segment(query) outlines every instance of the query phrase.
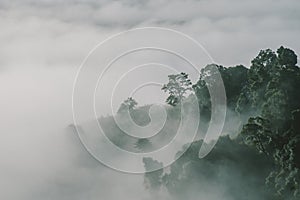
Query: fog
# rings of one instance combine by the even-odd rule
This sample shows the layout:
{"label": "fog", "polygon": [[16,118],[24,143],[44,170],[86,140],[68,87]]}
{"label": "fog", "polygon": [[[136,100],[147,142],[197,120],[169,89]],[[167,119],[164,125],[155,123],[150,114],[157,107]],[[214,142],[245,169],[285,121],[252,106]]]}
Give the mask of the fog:
{"label": "fog", "polygon": [[[169,199],[169,194],[165,191],[152,193],[145,187],[143,174],[137,175],[122,173],[106,167],[91,157],[78,140],[77,135],[67,127],[73,123],[72,106],[72,94],[75,77],[80,65],[91,49],[111,35],[131,28],[147,26],[158,26],[172,28],[187,33],[204,45],[216,63],[220,63],[226,66],[243,63],[248,66],[250,58],[257,54],[259,49],[267,48],[276,48],[282,44],[292,48],[296,51],[300,52],[299,39],[300,30],[299,21],[299,1],[254,1],[244,4],[239,1],[229,0],[222,2],[193,0],[168,2],[164,0],[156,1],[79,1],[75,0],[63,1],[37,1],[33,0],[21,1],[1,0],[0,5],[0,88],[1,95],[0,106],[1,111],[0,118],[0,199],[18,200],[53,199],[61,200],[92,199],[137,199],[153,199],[153,195],[158,199]],[[153,100],[161,103],[161,93],[149,88],[150,93],[149,97],[141,93],[137,95],[140,105],[147,104]],[[127,93],[117,97],[115,107],[119,104]],[[109,109],[98,114],[104,116],[110,113]],[[206,199],[216,199],[208,195]],[[203,63],[208,64],[206,59]]]}
{"label": "fog", "polygon": [[1,163],[0,167],[1,175],[1,199],[8,199],[111,199],[151,199],[143,184],[143,175],[134,175],[121,173],[106,167],[93,159],[85,150],[79,141],[75,132],[71,129],[66,127],[72,123],[72,116],[70,100],[74,73],[69,69],[55,69],[31,70],[28,68],[24,69],[12,70],[1,73],[1,87],[2,95],[7,98],[1,100],[1,108],[2,112],[1,119]]}

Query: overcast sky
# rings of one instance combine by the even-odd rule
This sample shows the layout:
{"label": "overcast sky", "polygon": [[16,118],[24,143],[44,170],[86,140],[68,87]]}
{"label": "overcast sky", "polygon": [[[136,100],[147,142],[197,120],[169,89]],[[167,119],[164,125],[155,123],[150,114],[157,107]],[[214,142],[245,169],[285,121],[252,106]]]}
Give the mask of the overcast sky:
{"label": "overcast sky", "polygon": [[[155,26],[175,29],[189,35],[202,44],[217,64],[228,66],[239,64],[249,65],[251,60],[261,49],[270,48],[275,50],[282,45],[293,49],[296,53],[300,53],[300,11],[300,0],[253,0],[249,1],[233,0],[176,0],[172,1],[162,0],[126,0],[122,1],[110,0],[105,1],[65,0],[0,0],[0,90],[1,94],[0,107],[0,147],[0,199],[43,199],[39,195],[50,194],[45,188],[50,187],[49,182],[57,179],[72,188],[76,191],[76,185],[69,184],[72,173],[63,181],[61,176],[55,178],[56,172],[64,172],[69,166],[70,154],[66,139],[61,137],[65,129],[72,121],[71,97],[73,83],[77,71],[80,64],[94,46],[113,34],[133,28],[148,26]],[[54,186],[53,193],[56,199],[76,199],[60,191]],[[99,194],[94,187],[84,192],[95,197]],[[89,181],[77,175],[78,182]],[[94,180],[96,185],[101,185],[101,181]],[[137,183],[142,183],[142,179],[138,179]]]}
{"label": "overcast sky", "polygon": [[299,52],[299,42],[298,38],[300,28],[299,21],[299,12],[300,2],[296,0],[257,0],[251,1],[227,0],[220,1],[214,0],[178,0],[172,1],[162,0],[152,1],[148,0],[100,1],[67,0],[63,1],[55,0],[26,0],[22,1],[2,0],[0,4],[1,46],[1,64],[2,68],[20,64],[25,65],[35,65],[39,67],[46,67],[61,66],[76,67],[90,49],[97,43],[105,39],[108,35],[134,27],[153,26],[159,26],[171,28],[184,32],[195,38],[208,49],[215,61],[223,65],[240,64],[248,65],[250,59],[254,57],[261,48],[276,48],[282,44]]}

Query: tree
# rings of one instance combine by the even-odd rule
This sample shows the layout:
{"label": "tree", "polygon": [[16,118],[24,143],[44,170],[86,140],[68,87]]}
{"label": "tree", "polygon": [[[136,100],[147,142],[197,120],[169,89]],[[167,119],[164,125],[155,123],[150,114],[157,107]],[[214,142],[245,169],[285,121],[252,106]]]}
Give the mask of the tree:
{"label": "tree", "polygon": [[245,143],[256,148],[258,151],[267,155],[272,159],[275,165],[266,180],[268,184],[274,186],[280,196],[284,196],[288,195],[292,192],[295,198],[299,198],[300,186],[299,159],[300,137],[299,129],[296,128],[299,123],[300,96],[298,91],[298,87],[300,83],[300,69],[296,66],[297,60],[297,55],[291,50],[280,46],[276,53],[268,49],[260,52],[258,56],[252,61],[252,65],[248,73],[248,84],[244,91],[248,93],[247,97],[251,106],[257,110],[255,117],[251,117],[244,126],[241,135],[244,139]]}
{"label": "tree", "polygon": [[192,83],[190,79],[188,78],[188,74],[182,72],[182,73],[168,76],[169,80],[169,82],[168,83],[163,85],[162,89],[164,92],[168,92],[170,96],[166,99],[166,102],[171,105],[174,106],[181,103],[187,93],[187,92],[192,90]]}
{"label": "tree", "polygon": [[284,132],[278,132],[276,128],[270,125],[270,120],[259,117],[250,118],[249,121],[243,128],[241,135],[244,139],[246,145],[254,146],[260,153],[263,153],[271,158],[275,164],[273,168],[266,179],[266,183],[271,186],[275,188],[279,196],[290,196],[291,191],[295,199],[299,198],[300,186],[299,187],[300,175],[299,171],[300,163],[299,158],[300,142],[300,135],[297,126],[299,127],[300,120],[299,119],[299,110],[292,112],[293,118],[287,121],[292,125]]}
{"label": "tree", "polygon": [[136,100],[135,100],[131,97],[130,97],[126,99],[120,106],[117,112],[118,113],[126,112],[127,110],[132,111],[137,105],[138,104]]}
{"label": "tree", "polygon": [[[213,85],[222,84],[223,81],[226,93],[226,101],[228,110],[226,114],[226,119],[223,131],[234,133],[236,136],[238,129],[232,125],[233,120],[236,125],[236,121],[240,121],[240,116],[234,111],[241,92],[244,87],[247,83],[247,75],[248,69],[240,64],[236,66],[227,68],[220,65],[210,64],[201,70],[200,77],[196,84],[192,86],[196,96],[197,96],[200,113],[201,119],[201,125],[200,130],[205,132],[208,126],[208,122],[210,121],[211,117],[211,99],[208,87]],[[219,74],[221,75],[222,81],[216,81]]]}
{"label": "tree", "polygon": [[249,115],[255,115],[260,114],[262,104],[265,102],[265,94],[267,86],[271,79],[275,76],[278,69],[278,62],[276,53],[269,49],[261,50],[257,56],[251,61],[251,65],[247,75],[247,83],[243,90],[239,96],[238,102],[236,107],[236,111],[240,113],[249,113]]}
{"label": "tree", "polygon": [[[271,191],[267,199],[299,199],[300,195],[300,102],[300,94],[298,90],[300,83],[300,69],[297,65],[297,56],[291,49],[280,47],[276,52],[270,49],[262,50],[251,62],[250,70],[242,66],[238,66],[231,68],[226,68],[221,66],[209,65],[201,70],[200,78],[198,82],[192,86],[198,99],[200,111],[204,118],[210,118],[210,110],[211,104],[209,92],[209,84],[217,84],[217,80],[214,75],[217,71],[221,74],[224,84],[226,90],[228,110],[233,110],[237,111],[242,123],[232,123],[232,115],[226,114],[226,119],[223,131],[226,130],[226,126],[237,126],[242,125],[242,130],[236,139],[232,140],[228,138],[229,145],[219,151],[218,150],[224,139],[220,138],[214,150],[206,157],[202,161],[198,159],[198,147],[192,155],[187,155],[193,148],[193,144],[171,167],[171,172],[160,177],[160,182],[166,186],[170,192],[174,192],[179,195],[183,194],[193,186],[200,183],[202,178],[210,173],[200,169],[211,169],[218,163],[214,161],[204,168],[205,161],[222,160],[222,168],[228,169],[232,169],[232,165],[226,168],[224,164],[239,161],[236,163],[245,162],[245,165],[238,164],[238,170],[246,170],[240,174],[248,174],[253,172],[258,158],[262,159],[258,173],[257,179],[260,183],[269,185]],[[169,92],[171,97],[169,104],[180,102],[178,95]],[[165,91],[171,91],[169,86],[177,82],[174,74],[170,79],[171,84],[163,86]],[[228,162],[223,162],[226,150],[228,153]],[[257,187],[256,182],[254,182],[255,192],[262,187]],[[214,172],[207,178],[208,182],[215,173]],[[247,181],[254,180],[251,175]],[[241,188],[239,180],[237,188]],[[197,186],[193,193],[201,187]],[[244,153],[249,151],[249,153],[246,157]],[[213,152],[218,152],[219,156],[215,157],[217,155]],[[239,144],[241,148],[235,149]],[[230,189],[231,193],[236,190]],[[177,84],[175,88],[181,87]],[[209,123],[208,119],[205,123]]]}
{"label": "tree", "polygon": [[[189,199],[219,199],[221,198],[213,198],[217,188],[222,188],[222,195],[230,199],[254,199],[277,200],[273,195],[273,191],[266,190],[264,186],[265,182],[264,177],[268,175],[268,171],[273,164],[267,159],[265,154],[258,154],[255,150],[240,142],[231,139],[227,136],[221,136],[212,152],[202,159],[198,158],[199,149],[203,142],[202,140],[192,142],[189,148],[184,151],[177,152],[181,155],[169,168],[166,172],[155,171],[146,173],[144,176],[148,184],[153,190],[162,188],[168,191],[172,199],[176,200]],[[145,162],[145,168],[148,169],[154,165],[156,166],[160,163],[149,159]]]}
{"label": "tree", "polygon": [[279,63],[282,65],[287,67],[291,66],[295,66],[297,62],[297,56],[291,49],[285,48],[281,46],[277,51]]}
{"label": "tree", "polygon": [[[144,159],[143,157],[143,164],[144,162],[145,169],[150,171],[152,172],[146,172],[144,175],[144,183],[147,189],[154,191],[160,189],[162,183],[161,178],[163,174],[163,163],[156,161],[149,157],[145,157]],[[153,169],[158,169],[154,171],[153,170]]]}

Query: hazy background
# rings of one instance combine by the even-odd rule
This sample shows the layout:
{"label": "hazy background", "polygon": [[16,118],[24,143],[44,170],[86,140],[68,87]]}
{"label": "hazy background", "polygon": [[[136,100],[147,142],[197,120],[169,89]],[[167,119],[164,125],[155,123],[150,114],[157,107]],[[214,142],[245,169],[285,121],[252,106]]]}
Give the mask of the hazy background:
{"label": "hazy background", "polygon": [[39,0],[26,0],[22,1],[0,0],[0,90],[1,94],[0,107],[1,111],[0,142],[0,199],[73,199],[145,199],[150,198],[144,188],[142,175],[128,175],[113,171],[95,163],[89,164],[81,159],[86,156],[80,146],[71,141],[72,136],[65,128],[72,123],[72,113],[71,104],[72,86],[78,67],[89,51],[97,44],[112,34],[135,27],[152,26],[160,26],[179,30],[198,40],[209,52],[217,63],[227,66],[237,64],[249,65],[249,61],[257,54],[260,49],[269,48],[277,49],[281,44],[300,53],[300,23],[300,2],[296,0],[255,0],[246,2],[237,0],[211,1],[203,0],[169,1],[165,0],[145,1],[131,0],[121,1]]}

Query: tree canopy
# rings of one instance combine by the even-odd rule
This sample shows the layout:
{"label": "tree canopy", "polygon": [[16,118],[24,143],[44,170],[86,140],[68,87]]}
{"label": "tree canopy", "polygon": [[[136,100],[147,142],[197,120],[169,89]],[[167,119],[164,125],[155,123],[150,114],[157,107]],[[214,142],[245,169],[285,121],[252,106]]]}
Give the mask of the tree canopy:
{"label": "tree canopy", "polygon": [[130,111],[134,109],[138,104],[136,100],[131,97],[130,97],[125,100],[124,101],[120,106],[117,112],[120,113],[124,112],[128,110]]}
{"label": "tree canopy", "polygon": [[183,72],[179,74],[170,75],[168,76],[169,80],[169,82],[168,83],[163,85],[162,90],[166,92],[170,95],[166,100],[167,103],[173,106],[177,106],[176,105],[181,103],[187,93],[187,92],[192,90],[192,83],[190,79],[188,78],[188,74],[187,74]]}
{"label": "tree canopy", "polygon": [[[241,171],[248,169],[247,173],[256,173],[254,163],[261,162],[260,168],[264,173],[252,174],[262,181],[256,184],[266,184],[261,195],[262,199],[299,199],[300,187],[300,175],[299,171],[300,165],[300,93],[298,89],[300,85],[300,69],[297,65],[297,56],[293,50],[281,46],[276,52],[270,49],[261,50],[256,57],[252,60],[249,68],[239,65],[231,67],[216,66],[222,77],[226,91],[228,111],[226,118],[224,131],[231,127],[233,131],[225,134],[236,135],[233,139],[221,138],[211,153],[201,161],[197,156],[197,150],[202,141],[193,142],[189,150],[177,161],[171,166],[171,173],[161,175],[158,182],[172,193],[186,194],[181,188],[191,191],[184,186],[194,187],[187,182],[202,183],[201,179],[207,180],[205,176],[212,176],[219,171],[203,171],[202,166],[206,169],[215,169],[216,165],[226,169],[229,163],[236,163],[232,166]],[[204,123],[209,123],[211,108],[210,97],[206,80],[213,77],[213,72],[209,65],[202,69],[198,82],[191,86],[198,98],[201,116],[208,120]],[[169,83],[163,87],[163,91],[168,91],[170,95],[166,101],[171,105],[176,105],[190,88],[191,83],[187,79],[187,74],[169,76]],[[249,163],[243,166],[236,161]],[[261,192],[258,188],[262,187],[257,185],[257,192]],[[254,166],[250,170],[247,165]],[[243,197],[235,197],[239,200]],[[225,158],[229,159],[222,163]],[[150,177],[151,173],[145,177]]]}

